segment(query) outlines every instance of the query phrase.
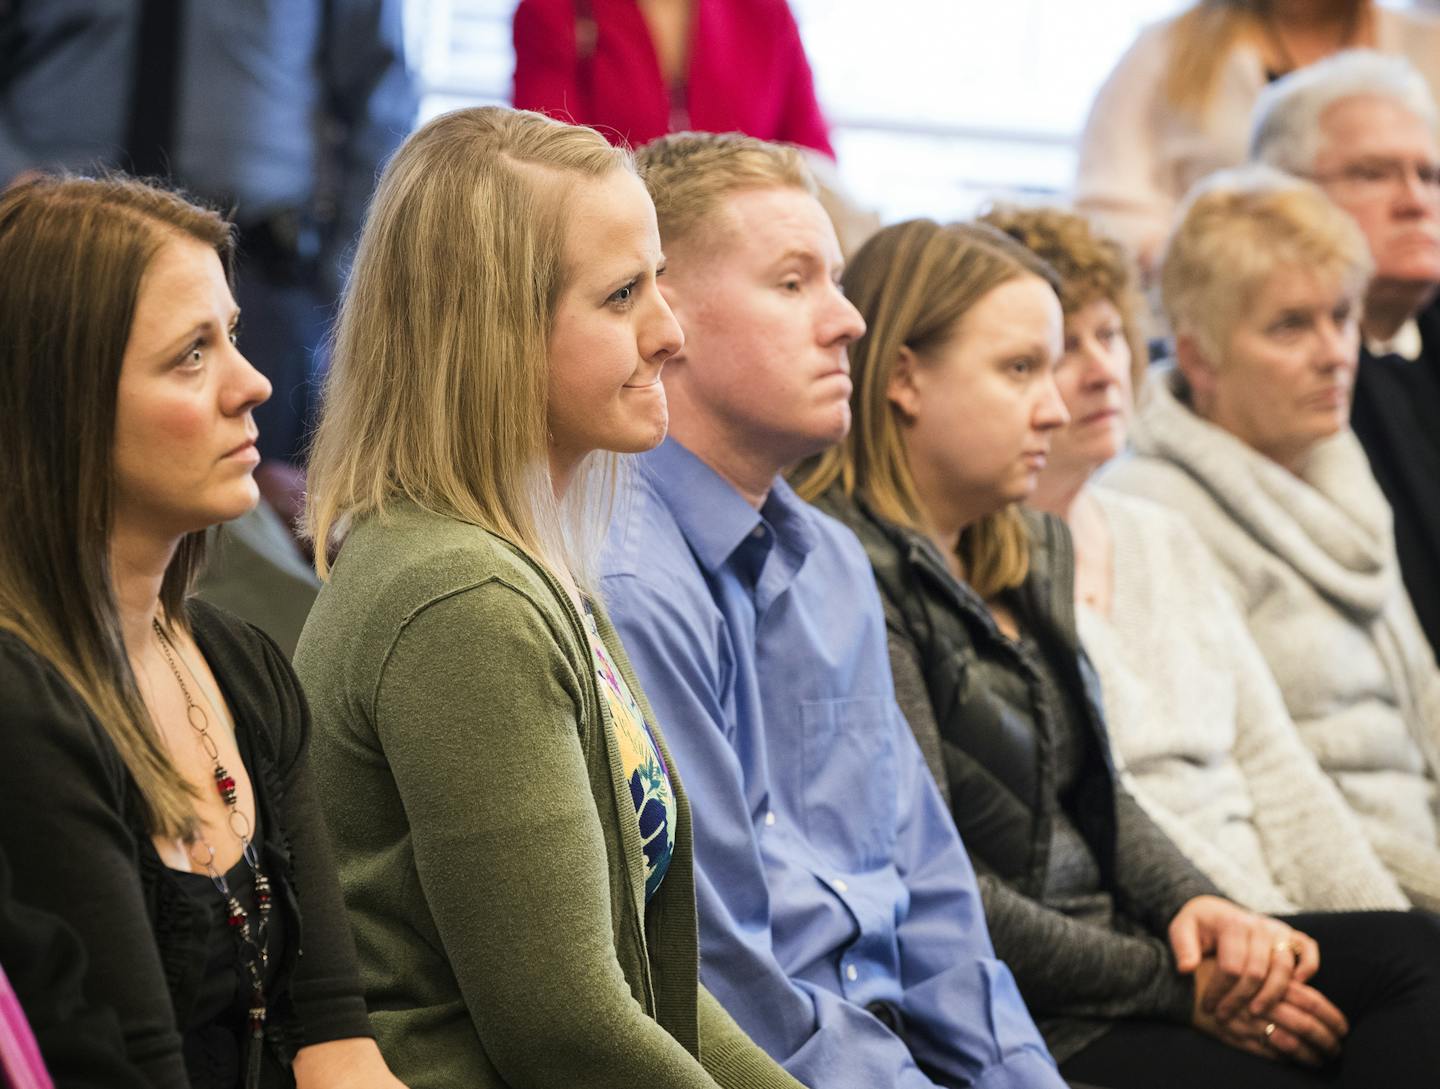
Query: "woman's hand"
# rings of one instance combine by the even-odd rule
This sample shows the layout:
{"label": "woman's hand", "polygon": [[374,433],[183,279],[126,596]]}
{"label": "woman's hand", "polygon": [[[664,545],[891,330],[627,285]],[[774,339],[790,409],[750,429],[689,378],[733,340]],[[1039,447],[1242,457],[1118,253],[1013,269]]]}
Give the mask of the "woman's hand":
{"label": "woman's hand", "polygon": [[1187,902],[1171,921],[1169,935],[1179,972],[1195,975],[1192,1019],[1196,1027],[1237,1048],[1270,1058],[1286,1057],[1308,1065],[1319,1065],[1336,1055],[1349,1026],[1341,1012],[1321,993],[1307,984],[1320,966],[1318,945],[1312,938],[1276,919],[1256,914],[1218,897],[1202,896]]}
{"label": "woman's hand", "polygon": [[392,1075],[374,1040],[366,1038],[351,1038],[302,1047],[296,1054],[293,1066],[297,1089],[405,1089],[404,1085]]}
{"label": "woman's hand", "polygon": [[1307,1066],[1318,1067],[1339,1054],[1341,1038],[1349,1031],[1346,1019],[1322,994],[1307,984],[1292,981],[1281,1000],[1273,1005],[1265,1016],[1255,1016],[1244,1008],[1227,1021],[1221,1021],[1205,1009],[1202,999],[1207,984],[1218,969],[1213,958],[1204,958],[1196,971],[1195,998],[1192,1019],[1196,1027],[1233,1047],[1270,1059],[1287,1058]]}
{"label": "woman's hand", "polygon": [[1303,983],[1317,972],[1320,962],[1318,945],[1310,937],[1273,918],[1257,914],[1219,897],[1201,896],[1188,901],[1172,919],[1168,932],[1178,970],[1183,974],[1195,973],[1205,958],[1213,958],[1214,966],[1202,986],[1197,975],[1197,999],[1203,1011],[1224,1023],[1246,1009],[1253,1017],[1263,1017],[1284,995],[1292,980]]}

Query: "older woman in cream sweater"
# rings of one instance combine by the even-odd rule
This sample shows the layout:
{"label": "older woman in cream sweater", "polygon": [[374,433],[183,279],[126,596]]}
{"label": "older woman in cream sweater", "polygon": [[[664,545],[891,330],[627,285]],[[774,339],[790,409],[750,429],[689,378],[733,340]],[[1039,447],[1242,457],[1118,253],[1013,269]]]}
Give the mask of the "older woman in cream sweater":
{"label": "older woman in cream sweater", "polygon": [[1162,291],[1176,337],[1176,369],[1153,383],[1136,421],[1136,456],[1106,477],[1117,488],[1156,500],[1186,515],[1224,571],[1224,581],[1275,676],[1301,737],[1355,811],[1377,853],[1415,904],[1436,909],[1440,899],[1440,676],[1398,574],[1389,509],[1347,424],[1358,350],[1358,309],[1369,273],[1369,254],[1356,226],[1313,186],[1259,167],[1213,177],[1193,196],[1169,243],[1162,267]]}

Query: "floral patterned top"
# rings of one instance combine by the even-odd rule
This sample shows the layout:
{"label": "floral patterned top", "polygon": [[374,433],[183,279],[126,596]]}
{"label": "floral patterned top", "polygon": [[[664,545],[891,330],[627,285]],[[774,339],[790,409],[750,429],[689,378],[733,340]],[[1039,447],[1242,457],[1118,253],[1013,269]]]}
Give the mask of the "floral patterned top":
{"label": "floral patterned top", "polygon": [[659,887],[668,868],[674,847],[676,816],[675,801],[666,767],[639,705],[626,682],[616,669],[600,637],[597,626],[587,601],[584,616],[601,690],[609,706],[624,770],[627,776],[640,830],[646,864],[646,902]]}

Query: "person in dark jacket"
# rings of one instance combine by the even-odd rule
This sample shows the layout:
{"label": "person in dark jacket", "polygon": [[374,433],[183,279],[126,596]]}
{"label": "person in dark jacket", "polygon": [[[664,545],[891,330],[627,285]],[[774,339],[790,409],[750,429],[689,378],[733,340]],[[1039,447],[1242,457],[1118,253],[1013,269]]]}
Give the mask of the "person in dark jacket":
{"label": "person in dark jacket", "polygon": [[852,437],[800,470],[800,489],[853,528],[866,547],[887,611],[897,696],[949,796],[952,813],[977,868],[991,933],[1067,1077],[1109,1086],[1316,1085],[1424,1085],[1438,1058],[1423,1025],[1440,993],[1440,930],[1429,916],[1400,913],[1269,918],[1224,900],[1120,787],[1109,759],[1098,685],[1078,646],[1073,606],[1073,551],[1063,522],[1016,506],[1034,487],[1053,431],[1068,420],[1052,375],[1064,327],[1052,271],[999,231],[975,225],[942,226],[922,219],[885,229],[860,251],[845,274],[846,293],[865,316],[868,330],[852,352]]}
{"label": "person in dark jacket", "polygon": [[[274,643],[255,628],[187,596],[207,527],[243,513],[257,502],[254,408],[271,390],[235,347],[236,308],[228,281],[233,229],[218,215],[142,182],[42,177],[10,188],[0,203],[0,458],[8,474],[0,506],[0,841],[27,904],[58,917],[80,936],[89,964],[83,989],[86,1003],[116,1012],[127,1058],[156,1089],[252,1089],[256,1086],[400,1088],[372,1040],[341,896],[307,769],[308,712],[297,681]],[[45,1058],[60,1064],[73,1044],[62,1034]]]}
{"label": "person in dark jacket", "polygon": [[[0,849],[0,1084],[20,1089],[143,1089],[147,1083],[126,1057],[115,1011],[87,1004],[83,991],[87,962],[83,947],[72,929],[54,914],[33,909],[15,896],[10,868],[4,852]],[[41,1051],[50,1053],[49,1063],[40,1057]]]}

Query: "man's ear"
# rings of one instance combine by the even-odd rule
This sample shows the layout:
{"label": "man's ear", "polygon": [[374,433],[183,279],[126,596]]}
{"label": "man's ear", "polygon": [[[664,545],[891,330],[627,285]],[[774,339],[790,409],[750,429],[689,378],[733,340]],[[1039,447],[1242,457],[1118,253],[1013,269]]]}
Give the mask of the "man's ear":
{"label": "man's ear", "polygon": [[914,421],[919,415],[921,398],[918,382],[920,362],[914,351],[907,346],[902,345],[893,364],[886,391],[887,400],[897,408],[906,421]]}
{"label": "man's ear", "polygon": [[1175,363],[1191,393],[1191,407],[1200,413],[1214,398],[1216,366],[1193,332],[1175,335]]}

